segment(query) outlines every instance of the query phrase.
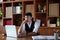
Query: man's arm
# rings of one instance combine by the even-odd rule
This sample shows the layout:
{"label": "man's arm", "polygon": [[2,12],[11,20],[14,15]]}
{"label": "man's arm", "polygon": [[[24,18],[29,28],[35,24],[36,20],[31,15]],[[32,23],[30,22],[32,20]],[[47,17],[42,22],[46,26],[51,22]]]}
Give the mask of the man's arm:
{"label": "man's arm", "polygon": [[40,20],[36,20],[34,25],[34,29],[32,33],[29,34],[33,35],[37,35],[38,30],[40,26]]}
{"label": "man's arm", "polygon": [[[18,35],[21,34],[25,34],[26,33],[25,29],[25,25],[23,24],[25,24],[25,20],[24,20],[18,30]],[[22,33],[22,31],[23,31],[23,32]]]}
{"label": "man's arm", "polygon": [[22,26],[20,26],[18,30],[18,36],[22,31]]}
{"label": "man's arm", "polygon": [[34,32],[33,32],[31,32],[26,35],[30,36],[34,36],[38,34]]}
{"label": "man's arm", "polygon": [[37,35],[38,30],[40,25],[40,20],[36,20],[35,23],[34,27],[35,25],[35,27],[33,31],[33,32],[27,34],[31,36]]}

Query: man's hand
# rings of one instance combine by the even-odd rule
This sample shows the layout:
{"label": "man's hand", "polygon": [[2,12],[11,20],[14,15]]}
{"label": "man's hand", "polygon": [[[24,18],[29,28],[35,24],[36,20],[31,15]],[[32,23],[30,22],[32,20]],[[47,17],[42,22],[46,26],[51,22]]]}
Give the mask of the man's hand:
{"label": "man's hand", "polygon": [[25,22],[26,24],[26,20],[25,19],[22,23],[22,26]]}
{"label": "man's hand", "polygon": [[25,31],[20,34],[25,35],[26,35],[26,31]]}
{"label": "man's hand", "polygon": [[34,32],[30,32],[29,34],[28,32],[28,36],[33,36],[38,35]]}
{"label": "man's hand", "polygon": [[[19,29],[18,29],[18,35],[22,32],[22,28],[24,23],[26,23],[26,20],[25,20],[21,23],[21,26],[19,27]],[[22,34],[24,34],[22,33]],[[25,33],[25,32],[24,32]]]}
{"label": "man's hand", "polygon": [[22,32],[19,34],[17,35],[22,36],[26,36],[26,31],[25,31],[23,32]]}

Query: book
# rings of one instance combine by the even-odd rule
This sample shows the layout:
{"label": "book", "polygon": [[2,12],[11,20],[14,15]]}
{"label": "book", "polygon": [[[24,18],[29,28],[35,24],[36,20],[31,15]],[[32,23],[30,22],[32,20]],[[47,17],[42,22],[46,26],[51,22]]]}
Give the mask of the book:
{"label": "book", "polygon": [[6,18],[12,18],[12,7],[6,7]]}
{"label": "book", "polygon": [[16,12],[17,14],[21,14],[21,6],[16,6]]}
{"label": "book", "polygon": [[57,18],[56,24],[59,28],[60,24],[60,18]]}
{"label": "book", "polygon": [[56,27],[56,24],[49,24],[49,27]]}
{"label": "book", "polygon": [[59,16],[59,3],[55,3],[53,4],[49,4],[49,16],[50,16],[54,17],[52,16],[57,17]]}
{"label": "book", "polygon": [[12,20],[6,20],[6,25],[12,25]]}

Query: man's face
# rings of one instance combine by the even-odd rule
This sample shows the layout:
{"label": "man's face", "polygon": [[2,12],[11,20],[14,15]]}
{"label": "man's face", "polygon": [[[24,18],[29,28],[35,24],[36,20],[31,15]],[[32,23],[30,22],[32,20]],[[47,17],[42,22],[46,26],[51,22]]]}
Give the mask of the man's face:
{"label": "man's face", "polygon": [[25,16],[25,20],[28,22],[31,21],[32,17],[30,16]]}

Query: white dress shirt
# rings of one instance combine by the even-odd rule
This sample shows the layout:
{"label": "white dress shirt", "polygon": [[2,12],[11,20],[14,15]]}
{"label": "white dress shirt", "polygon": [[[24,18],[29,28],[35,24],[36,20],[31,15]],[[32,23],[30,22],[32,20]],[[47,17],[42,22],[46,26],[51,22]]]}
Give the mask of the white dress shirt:
{"label": "white dress shirt", "polygon": [[[40,26],[40,20],[36,20],[34,26],[33,32],[37,33]],[[23,24],[22,28],[22,32],[26,31],[25,30],[25,24]],[[27,23],[29,27],[31,27],[31,23],[32,23],[31,21],[29,25],[29,23]]]}

